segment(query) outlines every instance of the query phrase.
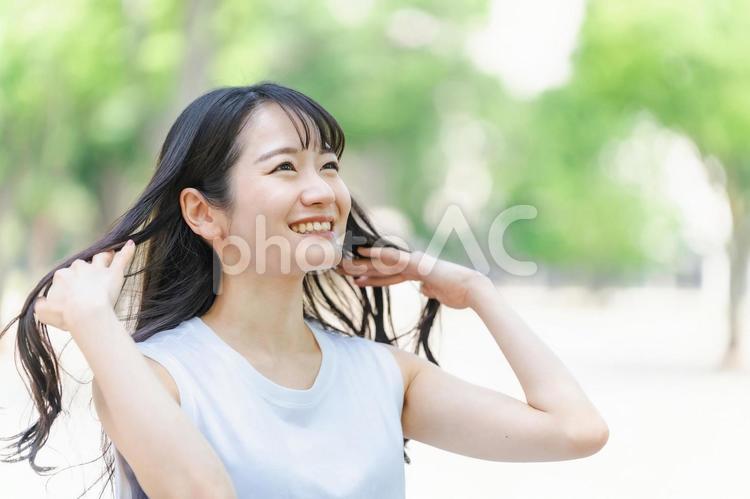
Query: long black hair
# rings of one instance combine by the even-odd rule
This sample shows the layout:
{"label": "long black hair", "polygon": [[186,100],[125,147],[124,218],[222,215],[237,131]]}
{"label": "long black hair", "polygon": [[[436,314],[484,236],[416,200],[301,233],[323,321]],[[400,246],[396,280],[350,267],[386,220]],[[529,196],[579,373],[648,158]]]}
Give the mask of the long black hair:
{"label": "long black hair", "polygon": [[[131,290],[128,310],[117,313],[128,325],[136,342],[143,341],[157,332],[175,327],[183,321],[206,312],[211,306],[215,297],[218,256],[210,245],[191,230],[182,217],[178,194],[185,188],[194,187],[211,203],[219,208],[232,208],[229,173],[241,153],[238,134],[255,109],[264,102],[276,102],[289,116],[296,115],[305,130],[295,126],[306,149],[310,141],[312,124],[322,141],[329,144],[339,159],[343,153],[346,138],[337,121],[319,104],[302,93],[273,82],[262,82],[252,86],[222,87],[202,95],[187,106],[171,127],[161,149],[153,177],[133,205],[108,228],[106,235],[86,249],[70,257],[46,274],[28,295],[19,314],[0,332],[0,338],[17,322],[16,350],[38,415],[37,421],[20,433],[4,439],[11,442],[2,458],[4,462],[28,461],[36,473],[43,474],[55,469],[36,464],[37,453],[45,445],[53,423],[61,411],[62,387],[57,355],[50,342],[47,326],[34,320],[34,301],[40,294],[46,296],[56,270],[69,266],[76,258],[90,262],[95,254],[113,249],[118,250],[131,238],[137,245],[136,253],[125,276],[125,287]],[[322,272],[308,272],[303,279],[304,296],[303,312],[306,317],[317,319],[326,327],[391,345],[405,335],[416,337],[414,350],[417,355],[423,349],[429,361],[438,364],[429,347],[428,338],[440,305],[437,300],[428,299],[415,327],[397,336],[391,318],[389,287],[358,287],[351,278],[329,270]],[[347,223],[343,257],[351,257],[359,246],[388,246],[409,250],[389,241],[378,233],[362,207],[353,199]],[[102,451],[109,483],[114,470],[111,442],[102,431]],[[341,324],[331,325],[325,321],[322,310],[334,315]],[[406,451],[406,437],[404,443],[404,461],[411,463]]]}

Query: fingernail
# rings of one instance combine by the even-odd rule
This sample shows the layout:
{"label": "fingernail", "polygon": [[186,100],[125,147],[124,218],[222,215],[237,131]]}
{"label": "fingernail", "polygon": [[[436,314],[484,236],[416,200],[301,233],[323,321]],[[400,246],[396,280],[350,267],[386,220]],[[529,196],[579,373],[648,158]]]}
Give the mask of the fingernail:
{"label": "fingernail", "polygon": [[126,244],[126,246],[133,246],[134,244],[133,240],[131,239],[129,239]]}

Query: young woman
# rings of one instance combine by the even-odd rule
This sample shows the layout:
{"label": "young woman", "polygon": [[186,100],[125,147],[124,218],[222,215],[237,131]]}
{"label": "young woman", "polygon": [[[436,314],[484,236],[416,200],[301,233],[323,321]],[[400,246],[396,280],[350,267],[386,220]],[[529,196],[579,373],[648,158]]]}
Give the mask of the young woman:
{"label": "young woman", "polygon": [[[574,459],[597,453],[609,436],[605,422],[560,360],[535,336],[499,296],[489,279],[479,272],[391,244],[377,232],[350,194],[339,172],[345,137],[336,120],[315,101],[296,91],[272,83],[217,89],[191,102],[171,127],[159,156],[156,172],[141,196],[104,237],[45,276],[30,293],[21,312],[3,331],[17,321],[17,348],[40,418],[13,439],[11,460],[27,459],[38,472],[36,457],[61,409],[61,389],[57,358],[48,339],[47,325],[70,332],[94,372],[93,399],[106,436],[103,455],[118,498],[331,497],[378,498],[404,497],[404,446],[410,438],[466,456],[495,461],[544,461]],[[481,318],[521,382],[527,402],[464,381],[441,370],[427,343],[440,304],[459,309],[471,307]],[[418,281],[427,301],[415,329],[416,353],[404,352],[386,332],[386,318],[391,331],[389,285],[406,280]],[[126,283],[135,291],[124,321],[134,323],[131,333],[116,312]]]}

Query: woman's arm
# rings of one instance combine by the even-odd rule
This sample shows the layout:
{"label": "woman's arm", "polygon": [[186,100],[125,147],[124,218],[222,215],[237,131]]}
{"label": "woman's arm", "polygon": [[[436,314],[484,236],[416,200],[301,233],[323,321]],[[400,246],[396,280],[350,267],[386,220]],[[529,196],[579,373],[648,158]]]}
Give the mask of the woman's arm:
{"label": "woman's arm", "polygon": [[235,497],[233,485],[222,463],[210,445],[181,409],[149,365],[115,314],[114,306],[122,290],[125,269],[134,256],[135,244],[129,240],[120,250],[98,253],[88,262],[76,258],[69,266],[56,270],[46,295],[37,297],[34,304],[34,316],[37,321],[69,332],[86,359],[94,374],[93,394],[104,429],[133,470],[141,486],[151,498],[224,498]]}
{"label": "woman's arm", "polygon": [[405,437],[466,456],[493,461],[526,462],[569,460],[589,456],[599,451],[608,440],[608,427],[562,363],[501,299],[491,282],[478,279],[476,285],[469,287],[469,302],[485,323],[517,376],[527,398],[526,403],[503,393],[462,380],[423,358],[386,344],[406,372],[406,381],[402,425]]}
{"label": "woman's arm", "polygon": [[189,419],[144,357],[111,309],[92,314],[75,326],[76,330],[71,332],[94,373],[95,384],[94,393],[97,410],[105,431],[133,470],[141,486],[150,498],[236,498],[232,482],[221,461],[209,443]]}
{"label": "woman's arm", "polygon": [[528,405],[553,417],[563,427],[573,440],[581,442],[582,446],[595,452],[605,444],[608,438],[608,427],[570,372],[553,352],[548,348],[503,299],[490,279],[482,276],[469,288],[469,305],[483,321],[516,375],[522,387]]}
{"label": "woman's arm", "polygon": [[562,363],[501,298],[490,279],[477,271],[415,251],[410,253],[392,248],[359,248],[359,252],[367,257],[344,260],[337,272],[358,277],[356,283],[361,286],[384,286],[408,280],[420,280],[422,293],[452,308],[472,308],[484,322],[517,376],[527,398],[524,402],[497,391],[467,382],[446,372],[434,364],[414,354],[386,345],[404,369],[405,391],[402,421],[404,436],[450,451],[476,458],[497,461],[553,461],[585,457],[600,450],[609,438],[607,425]]}

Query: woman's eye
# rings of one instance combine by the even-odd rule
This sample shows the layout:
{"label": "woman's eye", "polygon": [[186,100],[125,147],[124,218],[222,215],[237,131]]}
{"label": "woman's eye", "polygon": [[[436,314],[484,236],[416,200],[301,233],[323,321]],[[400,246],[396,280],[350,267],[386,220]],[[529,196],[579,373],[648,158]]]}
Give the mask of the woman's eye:
{"label": "woman's eye", "polygon": [[[289,162],[285,162],[280,164],[279,165],[271,171],[273,172],[277,171],[281,169],[285,169],[286,171],[286,168],[281,168],[283,167],[287,167],[291,168],[292,171],[294,171],[294,166]],[[336,171],[339,171],[339,167],[337,162],[332,161],[324,165],[324,169],[326,167],[332,166]]]}
{"label": "woman's eye", "polygon": [[292,164],[288,162],[285,162],[280,164],[273,170],[274,172],[280,169],[284,166],[288,166],[292,168],[292,171],[294,168]]}

